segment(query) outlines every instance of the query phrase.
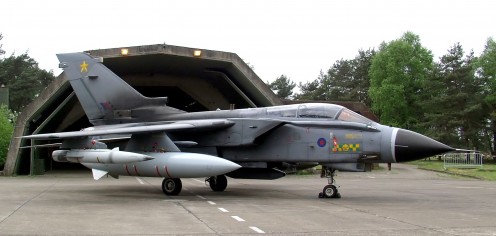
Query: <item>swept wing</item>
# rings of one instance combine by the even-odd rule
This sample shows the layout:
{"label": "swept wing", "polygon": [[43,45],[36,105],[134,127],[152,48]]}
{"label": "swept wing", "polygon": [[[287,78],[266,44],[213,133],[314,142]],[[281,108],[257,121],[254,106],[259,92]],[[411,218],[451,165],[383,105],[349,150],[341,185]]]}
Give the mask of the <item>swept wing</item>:
{"label": "swept wing", "polygon": [[131,127],[125,127],[115,126],[115,129],[112,125],[102,128],[96,127],[79,131],[65,132],[41,134],[22,136],[22,138],[31,139],[40,139],[44,140],[49,139],[61,139],[83,137],[118,134],[129,134],[152,133],[168,131],[176,131],[198,129],[215,129],[226,128],[234,125],[234,122],[224,119],[212,119],[208,120],[202,120],[180,121],[166,124],[146,125]]}

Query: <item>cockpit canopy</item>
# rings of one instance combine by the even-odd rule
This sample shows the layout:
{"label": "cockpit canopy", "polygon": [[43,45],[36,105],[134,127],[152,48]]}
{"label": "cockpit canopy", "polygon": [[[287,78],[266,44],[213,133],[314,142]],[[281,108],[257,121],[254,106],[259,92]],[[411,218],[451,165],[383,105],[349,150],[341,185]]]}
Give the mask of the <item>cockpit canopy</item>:
{"label": "cockpit canopy", "polygon": [[319,103],[306,103],[304,104],[299,104],[268,107],[266,112],[268,116],[284,117],[293,118],[309,118],[322,119],[337,120],[370,124],[374,122],[369,119],[364,117],[342,106],[333,104]]}

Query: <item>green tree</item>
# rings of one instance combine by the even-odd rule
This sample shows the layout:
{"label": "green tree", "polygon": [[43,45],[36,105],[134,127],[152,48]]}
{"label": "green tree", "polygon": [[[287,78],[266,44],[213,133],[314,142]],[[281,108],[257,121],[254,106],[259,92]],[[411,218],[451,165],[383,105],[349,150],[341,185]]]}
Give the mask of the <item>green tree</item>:
{"label": "green tree", "polygon": [[12,124],[10,119],[11,115],[9,110],[8,110],[6,106],[1,106],[0,109],[0,170],[3,169],[5,162],[9,146],[13,131],[13,124]]}
{"label": "green tree", "polygon": [[351,101],[362,102],[369,106],[371,104],[368,92],[370,85],[370,79],[368,73],[370,68],[371,60],[375,53],[373,49],[366,50],[368,51],[360,50],[355,58],[351,60],[344,60],[342,59],[335,62],[328,71],[327,76],[330,89],[330,100],[337,101]]}
{"label": "green tree", "polygon": [[323,101],[329,100],[329,92],[330,87],[329,80],[326,74],[321,71],[317,79],[313,81],[308,82],[304,83],[300,82],[298,86],[300,90],[300,93],[296,94],[295,97],[296,100],[309,100],[316,101],[314,100]]}
{"label": "green tree", "polygon": [[276,80],[271,83],[267,83],[271,90],[277,91],[276,92],[276,94],[279,98],[284,99],[288,99],[292,98],[293,92],[294,87],[295,89],[296,84],[292,81],[285,75],[280,75]]}
{"label": "green tree", "polygon": [[371,106],[371,100],[368,92],[370,87],[370,82],[369,71],[371,66],[372,60],[376,53],[375,49],[369,49],[365,51],[363,50],[359,50],[359,54],[353,59],[353,65],[354,83],[350,85],[354,88],[351,93],[350,101],[357,101],[362,102],[368,106]]}
{"label": "green tree", "polygon": [[354,86],[352,84],[354,83],[353,64],[353,60],[346,60],[342,59],[336,61],[329,69],[325,78],[329,80],[322,84],[327,84],[328,89],[326,89],[327,96],[328,100],[337,101],[345,101],[350,100],[353,95],[351,95]]}
{"label": "green tree", "polygon": [[476,76],[483,81],[483,92],[484,100],[488,106],[487,109],[487,119],[489,122],[486,132],[489,136],[493,136],[488,138],[488,142],[491,143],[491,151],[493,155],[496,155],[496,150],[495,152],[496,144],[496,43],[493,38],[489,38],[486,43],[484,50],[480,56],[477,61],[477,71]]}
{"label": "green tree", "polygon": [[366,50],[368,51],[359,50],[359,54],[353,59],[349,60],[341,59],[336,61],[327,71],[327,74],[321,71],[317,79],[313,81],[305,83],[300,83],[299,86],[301,92],[294,97],[300,100],[314,100],[337,101],[353,101],[362,102],[370,106],[370,99],[368,95],[368,91],[370,86],[370,81],[368,73],[370,66],[372,57],[376,54],[373,49]]}
{"label": "green tree", "polygon": [[[2,56],[5,52],[2,48],[3,44],[0,44],[0,56]],[[0,35],[0,42],[3,38],[3,36],[1,32]]]}
{"label": "green tree", "polygon": [[448,50],[448,53],[442,56],[436,66],[435,71],[431,79],[425,81],[424,90],[424,107],[426,115],[426,133],[430,136],[442,141],[452,146],[459,147],[480,149],[483,145],[482,140],[480,135],[485,123],[484,114],[483,99],[481,91],[482,86],[481,81],[474,76],[474,71],[473,67],[475,59],[472,51],[464,57],[462,45],[458,43]]}
{"label": "green tree", "polygon": [[388,43],[382,43],[377,54],[373,57],[369,73],[371,85],[369,91],[369,95],[372,101],[372,108],[380,118],[382,124],[417,130],[419,129],[418,125],[419,119],[423,118],[423,110],[420,104],[420,97],[422,93],[422,84],[432,71],[433,65],[433,58],[432,53],[421,45],[419,36],[407,31],[400,39],[394,40]]}
{"label": "green tree", "polygon": [[18,56],[12,55],[0,61],[0,84],[4,85],[9,88],[10,97],[9,100],[9,107],[14,111],[18,112],[25,106],[31,102],[49,83],[55,79],[52,71],[48,72],[38,67],[38,63],[26,53]]}

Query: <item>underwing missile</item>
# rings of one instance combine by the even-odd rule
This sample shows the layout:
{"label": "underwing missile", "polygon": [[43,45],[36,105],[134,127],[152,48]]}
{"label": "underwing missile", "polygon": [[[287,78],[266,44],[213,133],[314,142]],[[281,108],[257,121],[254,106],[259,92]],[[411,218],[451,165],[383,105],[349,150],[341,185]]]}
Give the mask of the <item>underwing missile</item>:
{"label": "underwing missile", "polygon": [[114,164],[123,164],[137,162],[141,162],[150,160],[154,159],[153,157],[141,154],[131,152],[121,151],[117,149],[73,149],[71,150],[57,150],[52,153],[52,157],[54,161],[61,162],[84,163],[91,163]]}
{"label": "underwing missile", "polygon": [[178,178],[191,178],[215,176],[225,174],[240,168],[241,166],[228,160],[214,156],[196,153],[174,152],[169,152],[165,153],[146,153],[155,159],[154,160],[132,163],[128,163],[120,165],[114,164],[86,163],[81,163],[91,169],[103,170],[116,176],[122,175],[133,176],[155,177]]}

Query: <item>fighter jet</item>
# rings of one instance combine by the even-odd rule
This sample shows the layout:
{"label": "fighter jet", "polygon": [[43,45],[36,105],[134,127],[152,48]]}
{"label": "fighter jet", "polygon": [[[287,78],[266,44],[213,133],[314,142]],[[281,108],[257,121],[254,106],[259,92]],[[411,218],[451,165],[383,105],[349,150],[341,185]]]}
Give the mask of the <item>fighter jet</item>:
{"label": "fighter jet", "polygon": [[[22,137],[28,139],[61,139],[60,149],[52,153],[54,161],[78,162],[91,169],[96,180],[108,174],[116,178],[121,175],[157,177],[163,178],[162,189],[167,196],[180,194],[182,184],[180,178],[205,177],[213,191],[224,191],[227,186],[227,178],[276,179],[286,176],[285,170],[322,166],[322,176],[328,178],[328,184],[319,193],[319,197],[328,198],[340,197],[335,179],[335,171],[368,171],[373,163],[393,163],[415,160],[454,150],[450,147],[423,135],[404,129],[382,125],[366,118],[342,106],[322,103],[311,103],[255,108],[198,112],[186,112],[166,105],[167,97],[151,98],[142,95],[102,64],[102,59],[82,53],[57,54],[60,63],[89,120],[94,126],[78,131],[29,135]],[[119,135],[128,142],[124,151],[108,148],[104,141],[107,135]]]}

